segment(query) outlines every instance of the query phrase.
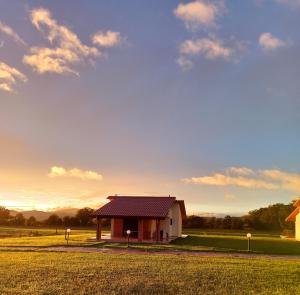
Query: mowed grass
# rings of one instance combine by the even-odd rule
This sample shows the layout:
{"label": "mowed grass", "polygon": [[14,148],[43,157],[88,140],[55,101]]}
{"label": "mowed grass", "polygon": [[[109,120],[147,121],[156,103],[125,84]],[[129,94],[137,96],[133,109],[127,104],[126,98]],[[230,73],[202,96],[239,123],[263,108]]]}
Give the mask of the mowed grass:
{"label": "mowed grass", "polygon": [[[155,250],[159,251],[168,250],[197,251],[235,252],[247,252],[247,240],[244,232],[219,232],[198,230],[185,231],[189,234],[187,238],[181,238],[174,241],[169,244],[131,244],[131,248],[148,251]],[[292,240],[281,239],[278,235],[258,232],[253,234],[251,241],[251,252],[259,254],[275,254],[300,255],[300,242]],[[64,235],[64,230],[59,230],[57,236],[54,229],[38,229],[41,235],[37,236],[22,236],[14,235],[10,238],[0,238],[0,247],[37,247],[60,246],[65,246],[66,242]],[[72,230],[69,241],[69,246],[91,246],[109,248],[126,248],[128,243],[117,243],[88,241],[88,239],[95,236],[95,231],[91,230]],[[30,231],[26,229],[15,229],[22,232],[23,231]],[[4,232],[6,228],[0,228],[0,232]],[[108,234],[108,231],[103,232]]]}
{"label": "mowed grass", "polygon": [[10,252],[0,252],[0,294],[92,294],[226,294],[300,294],[299,284],[300,272],[300,260],[292,260],[221,258],[190,256],[176,255],[144,254],[134,255],[130,254],[76,253]]}
{"label": "mowed grass", "polygon": [[[32,246],[36,247],[59,246],[63,246],[67,244],[65,238],[65,231],[62,229],[58,229],[58,234],[56,234],[56,230],[52,228],[20,228],[4,227],[0,227],[0,246],[5,247],[28,247]],[[69,241],[69,245],[74,246],[80,246],[91,245],[91,243],[87,241],[90,238],[95,236],[95,230],[88,230],[76,229],[71,231],[71,233]]]}

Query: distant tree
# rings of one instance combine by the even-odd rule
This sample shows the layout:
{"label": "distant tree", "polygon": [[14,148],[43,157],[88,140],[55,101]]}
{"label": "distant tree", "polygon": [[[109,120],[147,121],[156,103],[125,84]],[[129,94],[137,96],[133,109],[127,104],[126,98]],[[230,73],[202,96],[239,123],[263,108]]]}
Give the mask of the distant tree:
{"label": "distant tree", "polygon": [[244,223],[242,218],[238,217],[231,217],[231,229],[235,229],[240,230],[244,228]]}
{"label": "distant tree", "polygon": [[73,226],[80,226],[80,221],[77,217],[73,216],[75,217],[70,217],[70,224],[68,225]]}
{"label": "distant tree", "polygon": [[69,216],[67,216],[63,217],[63,221],[62,219],[63,225],[67,227],[71,225],[71,221]]}
{"label": "distant tree", "polygon": [[231,229],[232,221],[232,220],[231,216],[227,215],[223,220],[223,228],[226,229]]}
{"label": "distant tree", "polygon": [[50,215],[45,221],[45,224],[49,226],[58,226],[62,225],[62,221],[60,217],[58,215],[54,214]]}
{"label": "distant tree", "polygon": [[27,221],[27,226],[36,226],[37,225],[37,221],[35,217],[34,216],[30,216]]}
{"label": "distant tree", "polygon": [[10,219],[11,219],[10,212],[9,210],[2,206],[0,206],[0,225],[7,225]]}
{"label": "distant tree", "polygon": [[22,213],[17,213],[13,220],[14,225],[21,226],[25,225],[26,220]]}
{"label": "distant tree", "polygon": [[205,218],[199,216],[193,215],[192,216],[188,216],[183,222],[183,226],[187,228],[203,228],[204,226],[204,224]]}
{"label": "distant tree", "polygon": [[89,208],[85,207],[87,208],[79,209],[75,217],[78,219],[80,226],[88,226],[93,224],[91,215],[94,211],[93,209]]}

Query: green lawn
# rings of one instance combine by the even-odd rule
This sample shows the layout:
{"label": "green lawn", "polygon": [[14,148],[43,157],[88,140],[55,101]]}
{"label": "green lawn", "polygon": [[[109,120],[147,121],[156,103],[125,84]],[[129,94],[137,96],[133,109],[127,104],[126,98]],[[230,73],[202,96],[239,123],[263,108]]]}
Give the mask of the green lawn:
{"label": "green lawn", "polygon": [[[131,248],[146,250],[168,250],[201,251],[236,252],[246,252],[247,248],[247,240],[244,232],[234,232],[230,233],[229,231],[221,232],[195,230],[190,231],[186,231],[190,235],[186,238],[180,238],[167,245],[155,244],[131,244]],[[64,230],[59,230],[57,236],[54,229],[38,229],[39,236],[22,236],[26,232],[30,232],[30,229],[14,229],[19,232],[21,237],[12,233],[11,238],[0,238],[0,247],[6,246],[7,247],[12,246],[17,247],[22,246],[26,247],[35,246],[41,247],[54,246],[63,246],[67,244],[64,238]],[[277,254],[300,255],[300,242],[282,239],[277,235],[259,232],[253,234],[251,241],[251,248],[252,252],[260,254]],[[114,248],[123,248],[127,247],[127,243],[93,242],[86,241],[88,239],[95,236],[95,231],[91,230],[72,230],[69,242],[70,246],[92,246]],[[0,228],[0,232],[7,232],[8,228]],[[11,227],[9,230],[14,231]]]}
{"label": "green lawn", "polygon": [[25,252],[0,252],[0,294],[22,295],[28,294],[32,295],[39,294],[209,294],[277,294],[294,295],[299,294],[300,260],[292,260],[221,258],[171,255],[147,254],[134,255],[128,254],[78,253],[47,253]]}

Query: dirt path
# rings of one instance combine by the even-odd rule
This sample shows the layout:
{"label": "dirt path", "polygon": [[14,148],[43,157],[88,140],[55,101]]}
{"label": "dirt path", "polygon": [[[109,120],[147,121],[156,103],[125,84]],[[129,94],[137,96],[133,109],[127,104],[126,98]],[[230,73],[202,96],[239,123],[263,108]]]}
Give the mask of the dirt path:
{"label": "dirt path", "polygon": [[236,253],[214,252],[188,251],[174,250],[154,250],[146,251],[148,250],[128,249],[106,248],[84,247],[67,247],[63,246],[53,247],[24,247],[0,247],[0,251],[14,251],[47,252],[58,252],[81,253],[101,253],[124,254],[143,254],[154,255],[152,254],[167,255],[169,254],[174,255],[184,255],[206,257],[227,257],[236,258],[259,259],[264,258],[271,259],[300,260],[300,256],[292,255],[272,255],[248,253]]}

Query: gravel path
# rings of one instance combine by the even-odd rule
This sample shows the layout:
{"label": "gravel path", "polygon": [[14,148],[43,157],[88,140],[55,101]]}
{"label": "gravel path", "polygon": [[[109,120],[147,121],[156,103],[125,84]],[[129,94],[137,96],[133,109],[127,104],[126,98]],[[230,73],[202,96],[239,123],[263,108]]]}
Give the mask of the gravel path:
{"label": "gravel path", "polygon": [[146,254],[151,255],[155,254],[164,255],[168,254],[175,255],[184,255],[206,257],[227,257],[236,258],[259,259],[264,258],[271,259],[300,260],[300,256],[296,255],[272,255],[248,253],[236,253],[214,252],[188,251],[174,250],[154,250],[146,251],[148,250],[128,249],[106,248],[84,247],[67,247],[63,246],[53,247],[21,247],[0,247],[0,251],[9,251],[16,252],[14,251],[47,252],[59,252],[82,253],[102,253],[125,254]]}

